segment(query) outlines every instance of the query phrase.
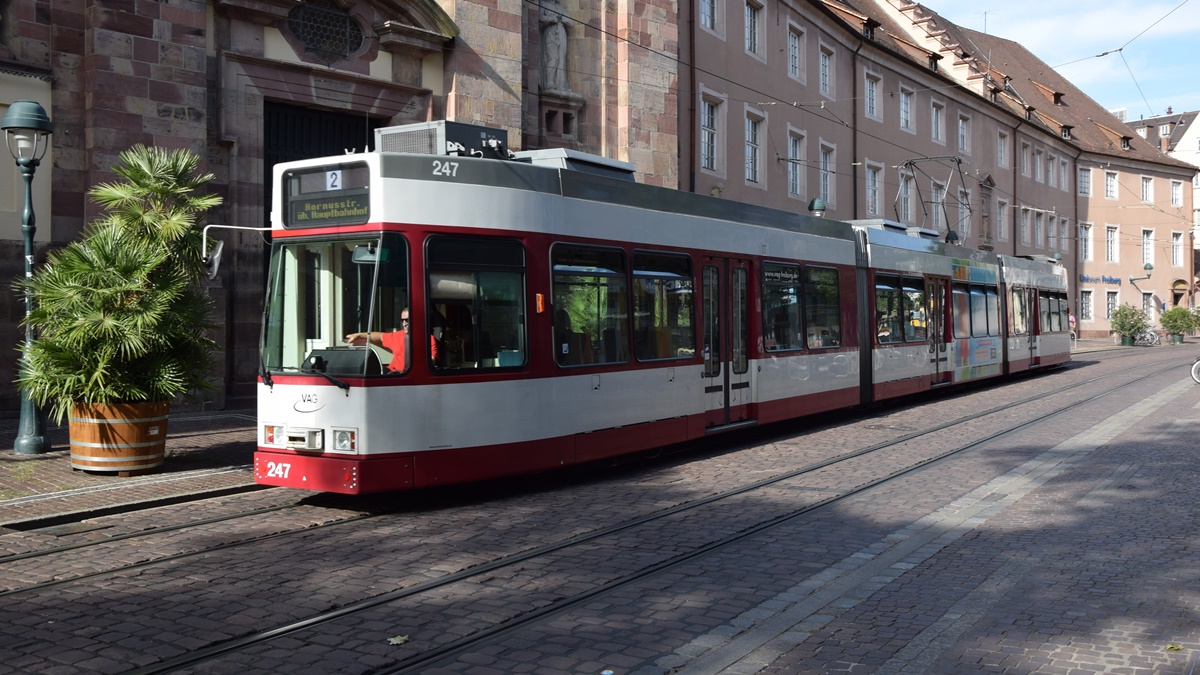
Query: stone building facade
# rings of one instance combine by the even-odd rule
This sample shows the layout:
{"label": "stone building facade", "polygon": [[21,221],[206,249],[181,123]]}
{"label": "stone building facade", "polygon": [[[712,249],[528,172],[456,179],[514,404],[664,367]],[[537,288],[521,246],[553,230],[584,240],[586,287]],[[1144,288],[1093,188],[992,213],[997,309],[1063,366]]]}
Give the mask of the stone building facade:
{"label": "stone building facade", "polygon": [[[120,152],[137,143],[199,152],[226,202],[207,221],[250,228],[267,225],[272,165],[278,161],[368,149],[377,127],[447,118],[505,129],[512,148],[567,147],[631,161],[643,182],[678,186],[677,7],[673,0],[621,0],[607,4],[573,0],[133,0],[0,0],[0,108],[22,98],[40,101],[54,121],[53,147],[35,178],[38,255],[77,236],[98,211],[86,198],[87,187],[114,177],[110,170]],[[263,232],[214,230],[227,244],[221,272],[210,286],[220,312],[221,387],[211,404],[253,396],[266,261]],[[13,165],[0,162],[0,196],[14,196],[0,203],[0,275],[15,279],[22,269],[20,179]],[[0,311],[0,343],[16,345],[22,337],[23,300],[14,292]],[[18,358],[15,350],[0,355],[0,380],[12,382]],[[0,389],[0,409],[15,410],[18,396],[12,387]]]}

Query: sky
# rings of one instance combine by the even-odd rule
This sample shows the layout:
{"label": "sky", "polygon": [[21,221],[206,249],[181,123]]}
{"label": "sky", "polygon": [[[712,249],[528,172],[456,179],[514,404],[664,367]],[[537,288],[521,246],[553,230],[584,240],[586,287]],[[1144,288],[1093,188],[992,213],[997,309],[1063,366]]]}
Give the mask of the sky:
{"label": "sky", "polygon": [[1175,112],[1200,110],[1200,61],[1195,45],[1200,32],[1200,0],[1105,0],[1089,3],[1065,0],[922,0],[922,4],[958,25],[1018,42],[1107,109],[1127,108],[1129,121],[1166,114],[1168,106]]}

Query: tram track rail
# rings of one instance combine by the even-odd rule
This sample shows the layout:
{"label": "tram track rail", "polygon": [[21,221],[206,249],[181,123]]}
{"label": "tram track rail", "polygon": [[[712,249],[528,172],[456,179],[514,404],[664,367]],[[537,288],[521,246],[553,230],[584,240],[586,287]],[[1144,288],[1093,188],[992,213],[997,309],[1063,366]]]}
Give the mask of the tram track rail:
{"label": "tram track rail", "polygon": [[460,639],[407,658],[378,672],[410,673],[536,623],[571,610],[581,604],[744,541],[750,537],[787,525],[806,515],[838,503],[965,452],[1174,369],[1173,365],[1149,370],[1146,365],[1109,373],[933,426],[698,499],[647,514],[557,542],[553,542],[414,585],[347,604],[333,610],[216,644],[130,672],[139,675],[169,672],[211,660],[325,623],[472,579],[668,517],[758,490],[796,477],[889,448],[990,415],[1034,402],[1134,370],[1141,371],[1139,376],[1116,387],[1057,407],[995,432],[865,482],[853,488],[746,527],[733,533],[539,609],[531,610]]}

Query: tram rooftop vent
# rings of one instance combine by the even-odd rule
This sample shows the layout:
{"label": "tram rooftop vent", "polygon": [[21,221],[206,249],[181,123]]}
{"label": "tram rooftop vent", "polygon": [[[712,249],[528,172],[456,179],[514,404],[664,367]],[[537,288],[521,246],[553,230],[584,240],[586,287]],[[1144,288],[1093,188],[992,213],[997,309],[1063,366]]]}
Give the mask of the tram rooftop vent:
{"label": "tram rooftop vent", "polygon": [[460,155],[498,159],[508,159],[507,133],[503,130],[465,123],[441,120],[437,121],[381,128],[376,130],[375,147],[378,152],[406,153],[438,155]]}

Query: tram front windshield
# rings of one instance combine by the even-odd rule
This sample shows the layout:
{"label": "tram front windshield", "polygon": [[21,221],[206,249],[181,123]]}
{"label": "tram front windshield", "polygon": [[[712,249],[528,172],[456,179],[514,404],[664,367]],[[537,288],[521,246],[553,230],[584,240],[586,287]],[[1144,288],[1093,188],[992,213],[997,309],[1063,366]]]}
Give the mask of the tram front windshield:
{"label": "tram front windshield", "polygon": [[384,333],[403,335],[402,315],[406,317],[409,303],[409,255],[406,241],[400,235],[385,233],[380,236],[330,240],[278,241],[273,245],[262,351],[262,366],[269,372],[311,372],[334,376],[382,375],[406,370],[408,364],[392,364],[394,353],[364,338],[346,341],[351,334]]}

